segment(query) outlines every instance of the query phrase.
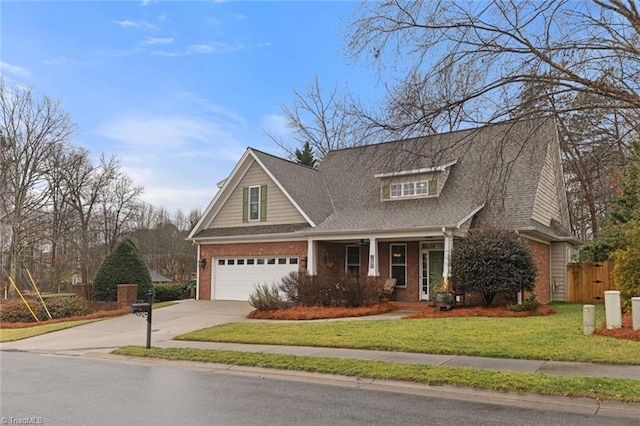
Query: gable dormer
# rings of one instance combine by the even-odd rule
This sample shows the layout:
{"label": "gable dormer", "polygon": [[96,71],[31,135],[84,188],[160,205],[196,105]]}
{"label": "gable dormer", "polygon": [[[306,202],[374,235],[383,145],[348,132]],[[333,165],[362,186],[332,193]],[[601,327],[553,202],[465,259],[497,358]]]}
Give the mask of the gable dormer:
{"label": "gable dormer", "polygon": [[439,166],[377,174],[373,176],[380,180],[381,201],[390,201],[423,198],[436,198],[440,196],[450,172],[450,167],[457,163],[457,160]]}

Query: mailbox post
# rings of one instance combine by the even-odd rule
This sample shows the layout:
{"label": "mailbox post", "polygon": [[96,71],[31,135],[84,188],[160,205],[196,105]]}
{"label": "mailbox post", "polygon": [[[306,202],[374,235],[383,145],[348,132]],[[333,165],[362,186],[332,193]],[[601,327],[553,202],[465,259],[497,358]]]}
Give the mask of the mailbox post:
{"label": "mailbox post", "polygon": [[130,312],[138,316],[142,317],[146,317],[147,321],[146,347],[148,350],[151,346],[151,334],[152,314],[152,310],[153,292],[154,291],[150,290],[147,296],[147,303],[134,303],[130,305]]}

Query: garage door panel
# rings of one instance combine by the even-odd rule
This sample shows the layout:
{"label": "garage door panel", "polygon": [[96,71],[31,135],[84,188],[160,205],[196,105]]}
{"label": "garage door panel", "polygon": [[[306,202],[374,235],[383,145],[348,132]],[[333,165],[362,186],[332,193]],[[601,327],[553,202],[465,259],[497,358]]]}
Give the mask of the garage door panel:
{"label": "garage door panel", "polygon": [[254,291],[255,284],[279,282],[281,278],[293,271],[298,271],[298,261],[296,256],[281,257],[276,258],[221,258],[213,259],[213,278],[214,290],[211,298],[218,300],[248,300],[250,293]]}

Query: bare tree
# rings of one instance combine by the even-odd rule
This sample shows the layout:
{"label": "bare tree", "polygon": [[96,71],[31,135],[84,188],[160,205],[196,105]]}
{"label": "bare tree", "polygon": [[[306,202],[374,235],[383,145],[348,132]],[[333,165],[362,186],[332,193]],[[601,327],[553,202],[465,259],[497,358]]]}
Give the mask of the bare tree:
{"label": "bare tree", "polygon": [[132,220],[137,209],[140,205],[138,198],[143,191],[143,187],[136,185],[130,177],[120,170],[115,170],[113,178],[110,181],[105,191],[101,194],[100,203],[100,207],[98,214],[102,227],[102,233],[105,250],[105,255],[112,251],[115,247],[120,237],[125,234],[132,231]]}
{"label": "bare tree", "polygon": [[336,86],[330,91],[325,91],[316,76],[313,83],[307,87],[306,92],[301,92],[294,88],[294,98],[291,106],[283,105],[282,110],[286,118],[286,126],[292,130],[292,136],[297,146],[293,146],[268,129],[263,129],[268,137],[289,154],[294,159],[296,147],[309,143],[317,158],[322,158],[331,150],[362,144],[366,142],[367,130],[363,125],[361,118],[351,113],[351,106],[353,102],[348,95],[341,95]]}
{"label": "bare tree", "polygon": [[[580,108],[637,109],[640,105],[640,17],[634,1],[598,0],[588,3],[564,0],[526,1],[494,0],[486,2],[422,1],[387,0],[383,2],[363,3],[350,29],[349,48],[353,55],[366,57],[384,71],[391,62],[409,68],[407,84],[428,86],[454,65],[458,72],[475,74],[462,91],[452,93],[438,103],[437,110],[450,112],[480,101],[488,105],[483,115],[466,117],[469,122],[482,124],[509,117],[513,109],[518,106],[518,98],[523,83],[544,82],[558,94],[574,92],[596,95],[608,102],[584,105]],[[606,80],[600,77],[606,72]]]}
{"label": "bare tree", "polygon": [[67,170],[63,178],[69,192],[69,203],[75,211],[79,225],[79,236],[80,270],[83,283],[88,283],[93,269],[89,266],[96,263],[90,263],[90,254],[91,242],[96,240],[98,235],[95,222],[95,215],[100,201],[105,195],[116,176],[119,165],[118,160],[114,157],[107,157],[103,154],[100,159],[100,164],[95,166],[91,161],[88,151],[77,148],[73,155],[73,165]]}
{"label": "bare tree", "polygon": [[46,178],[49,164],[47,160],[60,144],[64,144],[71,135],[74,128],[69,116],[61,109],[58,103],[46,97],[37,98],[30,89],[19,86],[8,88],[0,77],[0,222],[8,224],[10,230],[9,257],[9,274],[16,278],[18,265],[21,261],[27,247],[29,236],[37,229],[50,193]]}

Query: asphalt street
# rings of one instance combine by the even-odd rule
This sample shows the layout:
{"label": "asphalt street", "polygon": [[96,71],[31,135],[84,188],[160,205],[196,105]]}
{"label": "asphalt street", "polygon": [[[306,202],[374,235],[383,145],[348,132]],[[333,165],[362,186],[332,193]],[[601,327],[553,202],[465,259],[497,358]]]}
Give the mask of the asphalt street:
{"label": "asphalt street", "polygon": [[40,424],[50,426],[139,424],[146,425],[396,425],[512,425],[615,426],[638,425],[638,419],[621,417],[614,412],[567,412],[564,406],[536,408],[516,404],[506,405],[492,401],[490,397],[473,400],[451,399],[428,389],[422,392],[398,389],[366,387],[353,382],[325,384],[318,380],[283,380],[248,371],[230,373],[224,370],[203,370],[195,367],[119,362],[79,357],[11,352],[1,354],[1,382],[0,419],[3,424]]}

